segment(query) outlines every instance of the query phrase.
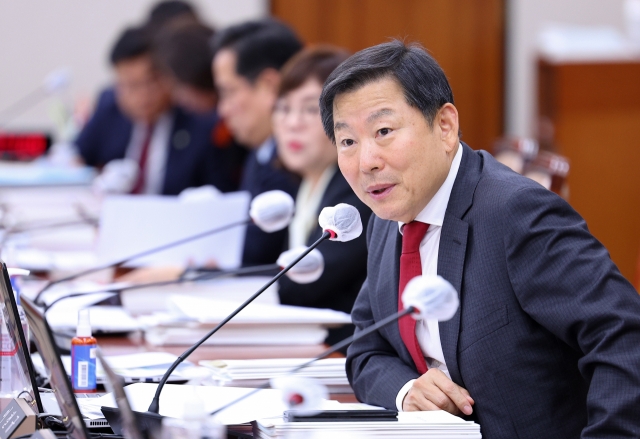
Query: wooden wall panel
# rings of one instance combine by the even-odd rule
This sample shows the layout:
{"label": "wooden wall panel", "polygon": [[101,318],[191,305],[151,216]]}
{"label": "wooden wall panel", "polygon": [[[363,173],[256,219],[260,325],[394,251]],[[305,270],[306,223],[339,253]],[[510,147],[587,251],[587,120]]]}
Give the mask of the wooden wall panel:
{"label": "wooden wall panel", "polygon": [[608,249],[612,258],[626,278],[633,282],[636,278],[636,268],[640,247],[640,153],[640,62],[574,64],[558,64],[541,62],[539,68],[539,112],[553,122],[555,129],[555,141],[561,154],[569,158],[571,167],[568,177],[570,203],[585,219],[590,230]]}
{"label": "wooden wall panel", "polygon": [[494,140],[503,134],[504,58],[504,30],[505,0],[272,0],[271,5],[272,14],[293,26],[306,43],[331,43],[355,51],[396,38],[419,42],[428,49],[444,69],[453,88],[455,103],[459,111],[464,140],[476,149],[491,149]]}

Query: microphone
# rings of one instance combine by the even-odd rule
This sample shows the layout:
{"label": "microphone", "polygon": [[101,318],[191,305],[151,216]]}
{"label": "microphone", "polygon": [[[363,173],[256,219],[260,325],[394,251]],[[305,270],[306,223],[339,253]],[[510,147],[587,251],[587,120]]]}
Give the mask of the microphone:
{"label": "microphone", "polygon": [[41,85],[1,111],[0,112],[0,129],[7,125],[11,121],[19,116],[49,95],[60,91],[64,89],[70,84],[71,78],[70,70],[65,69],[58,69],[53,71],[46,77]]}
{"label": "microphone", "polygon": [[131,192],[136,184],[139,173],[139,165],[136,161],[129,158],[115,159],[108,162],[104,167],[101,173],[93,180],[92,188],[95,193],[100,195],[113,194],[126,194]]}
{"label": "microphone", "polygon": [[[409,282],[405,288],[402,298],[404,309],[381,320],[376,323],[336,344],[316,357],[290,370],[286,375],[291,375],[332,354],[348,346],[353,342],[359,340],[376,331],[408,315],[412,315],[416,320],[436,319],[440,321],[446,321],[453,317],[458,309],[459,301],[457,292],[451,284],[440,276],[417,276]],[[215,415],[256,393],[269,387],[268,382],[263,385],[212,412],[211,416]]]}
{"label": "microphone", "polygon": [[[276,264],[268,264],[256,266],[244,267],[231,270],[221,270],[202,273],[194,277],[185,277],[184,275],[176,279],[162,281],[128,285],[115,288],[107,288],[103,290],[98,290],[73,293],[57,298],[47,305],[43,306],[45,313],[57,303],[66,299],[80,296],[110,292],[116,294],[125,291],[154,287],[158,287],[187,282],[194,282],[236,276],[248,275],[266,272],[271,272],[275,270],[284,268],[308,248],[301,246],[296,248],[282,253],[279,258]],[[321,276],[324,268],[324,260],[321,253],[318,250],[314,249],[297,265],[293,267],[285,274],[296,283],[308,283],[313,282]]]}
{"label": "microphone", "polygon": [[[344,240],[354,239],[360,235],[353,232],[358,229],[362,232],[362,227],[358,211],[352,206],[344,204],[340,204],[332,208],[326,208],[322,210],[335,209],[335,217],[345,218],[349,217],[350,221],[342,221],[331,225],[332,229],[326,229],[321,221],[322,213],[319,220],[320,224],[325,230],[320,238],[309,247],[305,249],[300,253],[275,276],[253,295],[244,302],[195,344],[184,352],[167,370],[159,383],[152,401],[147,411],[158,415],[159,409],[159,402],[160,394],[168,378],[178,365],[182,362],[202,344],[220,329],[261,294],[315,249],[319,244],[325,240]],[[269,217],[273,218],[277,215],[268,214]]]}
{"label": "microphone", "polygon": [[232,223],[203,232],[135,254],[115,262],[99,266],[49,282],[34,298],[34,303],[41,305],[40,299],[43,293],[54,285],[71,280],[106,269],[118,266],[142,257],[171,248],[239,226],[246,225],[252,221],[264,231],[273,232],[286,227],[293,216],[294,204],[293,199],[283,191],[276,190],[266,192],[256,196],[251,202],[250,219],[240,221]]}
{"label": "microphone", "polygon": [[303,413],[307,415],[312,415],[319,411],[322,401],[329,398],[328,390],[325,386],[316,380],[311,378],[291,376],[281,376],[270,379],[270,388],[281,391],[283,400],[290,410],[294,409],[299,413]]}
{"label": "microphone", "polygon": [[320,226],[324,231],[328,231],[331,235],[331,240],[344,242],[352,240],[360,236],[363,229],[359,211],[354,207],[347,204],[341,203],[333,207],[327,207],[323,208],[319,216],[319,222]]}

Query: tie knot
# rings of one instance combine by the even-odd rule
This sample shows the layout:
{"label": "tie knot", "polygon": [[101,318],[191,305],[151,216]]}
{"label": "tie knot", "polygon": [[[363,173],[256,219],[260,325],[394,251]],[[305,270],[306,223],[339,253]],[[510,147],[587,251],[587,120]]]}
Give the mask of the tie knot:
{"label": "tie knot", "polygon": [[423,223],[418,221],[413,221],[404,225],[403,229],[402,250],[403,254],[418,252],[420,243],[426,234],[430,224]]}

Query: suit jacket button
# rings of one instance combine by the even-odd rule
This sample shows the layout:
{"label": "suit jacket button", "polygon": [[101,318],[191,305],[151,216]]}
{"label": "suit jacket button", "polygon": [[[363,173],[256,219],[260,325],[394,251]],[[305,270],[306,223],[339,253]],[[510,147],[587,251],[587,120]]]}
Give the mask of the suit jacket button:
{"label": "suit jacket button", "polygon": [[188,131],[183,129],[175,132],[173,136],[173,140],[172,142],[175,149],[180,150],[184,149],[189,145],[190,141],[190,135]]}

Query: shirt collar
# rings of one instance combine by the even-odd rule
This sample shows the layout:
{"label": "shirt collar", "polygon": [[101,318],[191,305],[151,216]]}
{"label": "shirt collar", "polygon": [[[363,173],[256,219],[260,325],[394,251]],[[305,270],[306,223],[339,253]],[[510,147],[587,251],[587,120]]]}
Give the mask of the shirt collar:
{"label": "shirt collar", "polygon": [[266,164],[272,159],[273,153],[275,149],[275,142],[272,138],[268,138],[256,151],[256,158],[258,162],[262,165]]}
{"label": "shirt collar", "polygon": [[[447,177],[442,185],[423,210],[416,216],[415,220],[421,222],[435,226],[442,227],[446,210],[454,183],[460,166],[463,148],[460,143],[453,160]],[[400,233],[402,230],[403,222],[398,222]]]}

